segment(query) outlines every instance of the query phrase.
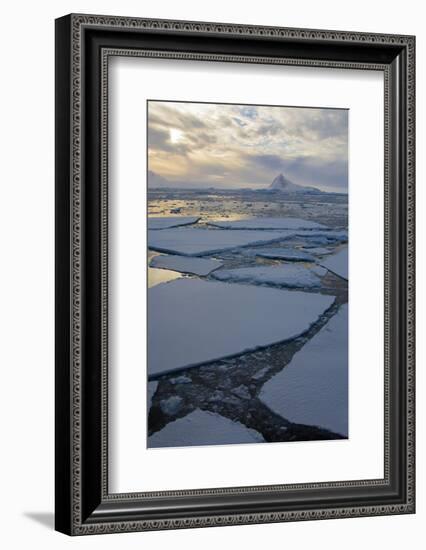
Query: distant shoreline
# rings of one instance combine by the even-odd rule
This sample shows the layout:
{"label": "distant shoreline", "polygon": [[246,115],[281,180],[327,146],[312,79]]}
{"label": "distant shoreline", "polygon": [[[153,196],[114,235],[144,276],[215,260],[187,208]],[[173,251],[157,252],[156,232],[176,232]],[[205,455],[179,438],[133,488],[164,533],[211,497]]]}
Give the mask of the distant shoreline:
{"label": "distant shoreline", "polygon": [[292,191],[294,192],[289,191],[273,190],[268,188],[264,189],[239,188],[229,189],[210,187],[206,188],[186,187],[148,187],[148,192],[153,191],[190,192],[196,192],[206,194],[213,192],[226,194],[239,193],[264,193],[270,195],[294,195],[298,196],[307,195],[311,196],[314,195],[342,195],[347,196],[348,192],[326,191],[317,190],[313,191]]}

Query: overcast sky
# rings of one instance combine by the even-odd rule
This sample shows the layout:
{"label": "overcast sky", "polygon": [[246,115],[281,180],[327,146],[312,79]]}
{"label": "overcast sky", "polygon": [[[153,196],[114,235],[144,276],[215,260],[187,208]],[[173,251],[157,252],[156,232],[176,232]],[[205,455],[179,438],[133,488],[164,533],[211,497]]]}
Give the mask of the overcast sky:
{"label": "overcast sky", "polygon": [[347,192],[348,150],[348,110],[329,109],[188,103],[149,101],[148,106],[148,156],[149,186],[165,184],[172,186],[215,187],[237,188],[242,187],[260,188],[268,186],[278,174],[282,173],[296,184],[313,186],[326,191]]}

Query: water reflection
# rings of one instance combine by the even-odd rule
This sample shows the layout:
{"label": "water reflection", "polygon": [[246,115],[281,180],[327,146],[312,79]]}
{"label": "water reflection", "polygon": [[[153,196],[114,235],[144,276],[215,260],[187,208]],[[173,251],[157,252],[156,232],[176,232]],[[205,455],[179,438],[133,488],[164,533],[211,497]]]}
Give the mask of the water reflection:
{"label": "water reflection", "polygon": [[148,287],[150,288],[155,286],[159,284],[174,280],[182,277],[182,274],[170,270],[153,268],[149,267],[148,270]]}
{"label": "water reflection", "polygon": [[159,255],[157,252],[152,251],[148,251],[148,259],[147,257],[148,265],[148,288],[154,287],[159,284],[174,280],[182,277],[182,274],[171,270],[154,268],[149,266],[152,258]]}
{"label": "water reflection", "polygon": [[210,196],[206,199],[179,200],[165,199],[149,199],[148,215],[154,217],[166,217],[179,215],[190,216],[201,216],[201,223],[209,221],[236,221],[251,217],[253,204],[249,202],[230,200],[225,199],[221,196],[219,200]]}

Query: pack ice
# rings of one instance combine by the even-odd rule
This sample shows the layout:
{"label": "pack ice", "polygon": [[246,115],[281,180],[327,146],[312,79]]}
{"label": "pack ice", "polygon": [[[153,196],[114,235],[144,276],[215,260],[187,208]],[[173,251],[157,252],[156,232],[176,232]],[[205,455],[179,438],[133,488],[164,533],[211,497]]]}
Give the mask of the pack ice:
{"label": "pack ice", "polygon": [[264,442],[263,436],[255,430],[248,428],[239,422],[228,419],[216,413],[196,409],[195,411],[184,417],[169,423],[160,431],[155,433],[148,438],[148,448],[190,446],[215,445]]}
{"label": "pack ice", "polygon": [[315,247],[305,246],[304,249],[306,249],[307,253],[312,254],[314,254],[320,256],[332,254],[334,250],[323,247]]}
{"label": "pack ice", "polygon": [[[284,264],[276,266],[260,266],[216,271],[212,276],[216,279],[223,281],[246,283],[258,285],[264,284],[297,288],[313,288],[321,286],[321,282],[317,274],[321,276],[321,271],[314,269],[307,268],[303,266],[290,264]],[[325,270],[322,270],[323,274],[325,274]]]}
{"label": "pack ice", "polygon": [[229,231],[218,229],[184,228],[175,228],[173,229],[164,229],[160,231],[149,231],[148,238],[148,244],[149,248],[160,252],[190,256],[199,256],[211,254],[256,244],[265,244],[282,240],[295,235],[294,231],[287,230],[279,231],[264,231],[242,230]]}
{"label": "pack ice", "polygon": [[326,229],[326,226],[318,223],[298,218],[286,217],[279,218],[265,217],[257,217],[251,219],[228,221],[213,221],[208,224],[225,229],[236,229],[259,230],[270,230],[293,229]]}
{"label": "pack ice", "polygon": [[222,266],[222,262],[213,259],[209,259],[172,255],[166,256],[161,255],[151,258],[150,267],[172,270],[178,272],[192,274],[201,276],[205,276]]}
{"label": "pack ice", "polygon": [[327,244],[330,242],[348,242],[348,232],[345,230],[297,230],[296,233],[297,237],[302,237],[308,240],[308,242],[312,242],[318,244]]}
{"label": "pack ice", "polygon": [[172,371],[235,355],[296,337],[307,330],[332,303],[335,297],[296,291],[291,291],[194,279],[180,279],[148,289],[148,374],[151,378]]}
{"label": "pack ice", "polygon": [[156,381],[152,381],[154,382],[149,382],[147,385],[147,410],[149,411],[151,407],[152,403],[152,399],[156,391],[158,386],[158,382]]}
{"label": "pack ice", "polygon": [[348,280],[348,249],[349,248],[345,247],[333,255],[328,257],[320,262],[322,266],[344,279]]}
{"label": "pack ice", "polygon": [[290,363],[283,370],[266,382],[259,395],[260,400],[276,413],[294,423],[316,426],[327,429],[343,436],[348,436],[348,307],[346,303],[339,310],[317,334],[298,352],[294,356]]}
{"label": "pack ice", "polygon": [[290,261],[298,261],[311,262],[315,261],[315,257],[309,253],[305,251],[294,248],[280,248],[261,248],[250,250],[248,251],[250,255],[255,255],[266,258],[271,259],[280,259]]}
{"label": "pack ice", "polygon": [[148,217],[148,229],[164,229],[193,224],[199,221],[200,217],[194,217],[177,216],[173,217]]}

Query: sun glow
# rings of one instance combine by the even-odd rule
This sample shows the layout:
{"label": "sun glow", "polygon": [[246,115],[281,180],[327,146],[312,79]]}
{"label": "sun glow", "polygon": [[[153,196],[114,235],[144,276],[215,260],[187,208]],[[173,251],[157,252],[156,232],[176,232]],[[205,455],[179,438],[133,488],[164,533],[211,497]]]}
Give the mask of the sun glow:
{"label": "sun glow", "polygon": [[175,128],[171,128],[170,131],[170,139],[172,143],[177,143],[181,140],[183,136],[183,132],[180,130]]}
{"label": "sun glow", "polygon": [[297,184],[322,189],[347,190],[348,155],[348,111],[340,109],[280,107],[160,101],[150,101],[148,116],[148,139],[149,169],[162,179],[162,185],[174,187],[178,184],[229,187],[234,188],[245,187],[262,188],[281,173]]}

